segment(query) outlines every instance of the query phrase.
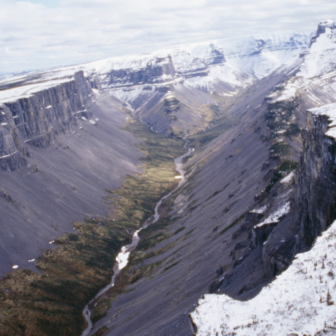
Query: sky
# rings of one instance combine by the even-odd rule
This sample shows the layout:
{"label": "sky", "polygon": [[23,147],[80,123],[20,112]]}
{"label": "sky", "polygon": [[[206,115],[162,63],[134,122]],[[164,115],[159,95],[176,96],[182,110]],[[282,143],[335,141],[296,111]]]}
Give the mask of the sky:
{"label": "sky", "polygon": [[0,73],[18,72],[67,65],[83,63],[111,57],[150,52],[159,49],[178,45],[245,35],[251,35],[269,32],[294,32],[310,34],[315,31],[318,23],[324,19],[336,19],[336,0],[252,0],[140,0],[32,0],[28,1],[0,0]]}

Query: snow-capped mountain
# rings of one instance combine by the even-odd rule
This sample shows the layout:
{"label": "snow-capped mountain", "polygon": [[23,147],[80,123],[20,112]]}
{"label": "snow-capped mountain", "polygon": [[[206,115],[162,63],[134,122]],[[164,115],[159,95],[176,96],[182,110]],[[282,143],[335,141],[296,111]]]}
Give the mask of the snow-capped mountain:
{"label": "snow-capped mountain", "polygon": [[[206,77],[217,78],[233,85],[243,85],[235,80],[245,73],[259,79],[267,75],[283,64],[295,57],[309,46],[310,36],[302,34],[275,34],[252,36],[244,38],[219,40],[218,41],[182,46],[170,49],[162,50],[150,54],[119,58],[113,58],[92,63],[85,66],[88,71],[99,73],[102,77],[105,85],[110,88],[125,85],[132,85],[162,82],[167,82],[175,78]],[[225,71],[210,71],[214,67],[224,67]],[[125,74],[131,70],[139,75],[130,77]],[[149,69],[156,69],[150,73]],[[229,71],[233,76],[228,76]]]}
{"label": "snow-capped mountain", "polygon": [[234,92],[238,88],[249,86],[256,80],[266,76],[283,64],[296,57],[308,47],[310,39],[309,35],[303,34],[285,34],[276,33],[270,34],[220,40],[195,44],[179,46],[146,54],[121,57],[115,57],[86,64],[53,69],[46,71],[37,71],[28,73],[21,76],[7,76],[2,78],[2,82],[18,82],[33,82],[58,79],[72,76],[76,71],[83,70],[90,79],[98,75],[103,89],[127,103],[131,103],[140,96],[148,96],[148,90],[160,86],[182,83],[188,86],[204,90],[209,92],[218,90],[227,93]]}
{"label": "snow-capped mountain", "polygon": [[311,107],[317,107],[326,104],[335,102],[336,84],[336,28],[335,24],[331,19],[320,23],[317,29],[316,35],[312,37],[309,49],[301,54],[302,64],[298,63],[297,70],[295,76],[289,78],[285,84],[278,90],[268,97],[274,102],[279,101],[292,100],[299,95],[305,96],[307,103]]}
{"label": "snow-capped mountain", "polygon": [[183,82],[185,85],[210,92],[215,91],[233,92],[237,89],[251,85],[255,80],[263,78],[282,65],[295,58],[308,47],[310,39],[308,35],[300,34],[278,34],[274,33],[235,39],[227,39],[210,42],[180,46],[143,55],[138,55],[127,57],[112,58],[83,65],[88,76],[99,75],[104,90],[109,90],[111,94],[136,107],[133,102],[138,96],[148,95],[148,85],[156,86],[169,85]]}
{"label": "snow-capped mountain", "polygon": [[292,59],[297,57],[299,53],[305,50],[309,44],[310,39],[310,35],[300,34],[290,34],[271,33],[264,35],[252,36],[232,41],[222,41],[221,45],[225,51],[225,56],[228,62],[239,69],[252,75],[259,79],[264,77],[272,72],[277,68],[286,63]]}

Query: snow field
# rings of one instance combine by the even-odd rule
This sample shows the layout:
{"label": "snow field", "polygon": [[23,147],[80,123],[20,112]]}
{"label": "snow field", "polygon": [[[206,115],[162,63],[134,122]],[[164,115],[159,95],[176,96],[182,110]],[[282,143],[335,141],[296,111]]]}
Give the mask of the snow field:
{"label": "snow field", "polygon": [[241,336],[283,336],[293,334],[301,336],[312,336],[321,331],[327,332],[336,329],[336,307],[335,303],[336,297],[336,276],[334,268],[336,264],[336,220],[316,241],[313,247],[310,251],[297,255],[291,266],[261,291],[259,295],[248,301],[237,301],[225,295],[208,294],[198,302],[198,307],[191,313],[191,317],[198,329],[197,335],[202,336],[232,335]]}

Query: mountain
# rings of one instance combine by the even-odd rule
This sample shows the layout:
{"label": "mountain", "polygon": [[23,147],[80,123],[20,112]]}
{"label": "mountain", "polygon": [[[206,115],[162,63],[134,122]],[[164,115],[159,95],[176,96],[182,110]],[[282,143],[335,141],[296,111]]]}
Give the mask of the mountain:
{"label": "mountain", "polygon": [[[280,121],[286,107],[291,109],[292,118],[296,119],[306,112],[305,128],[302,132],[303,145],[298,168],[280,181],[281,185],[274,196],[278,199],[277,205],[268,216],[257,221],[252,229],[252,248],[262,245],[262,262],[265,275],[273,276],[285,271],[255,297],[246,303],[241,301],[252,288],[251,283],[241,288],[239,300],[232,300],[232,291],[234,286],[230,282],[233,273],[221,276],[216,284],[216,291],[228,294],[219,296],[215,294],[207,295],[204,300],[199,301],[199,307],[191,314],[199,335],[215,335],[219,333],[232,333],[234,329],[237,335],[281,334],[298,333],[318,334],[331,332],[334,328],[333,319],[335,312],[331,298],[335,296],[331,271],[325,272],[325,265],[332,265],[335,260],[333,250],[328,250],[334,238],[335,220],[334,203],[335,199],[334,168],[334,154],[333,149],[335,142],[334,122],[335,116],[335,66],[334,61],[336,28],[333,21],[327,20],[320,23],[308,50],[301,56],[302,60],[295,71],[295,75],[287,79],[266,99],[272,107],[273,128],[277,133],[277,144],[286,142],[280,135],[289,132],[289,127]],[[252,214],[264,214],[270,205],[252,210]],[[243,272],[247,273],[249,259],[245,254],[246,262]],[[309,250],[313,246],[312,250],[298,255],[291,265],[291,261],[297,253]],[[227,308],[229,313],[225,315],[222,310]],[[314,286],[314,294],[309,290]],[[325,229],[323,236],[318,238]]]}
{"label": "mountain", "polygon": [[[79,65],[2,77],[0,81],[0,226],[1,234],[0,259],[2,280],[0,286],[1,332],[5,335],[80,335],[85,328],[83,335],[184,335],[246,332],[245,327],[266,328],[259,316],[254,319],[245,314],[238,321],[225,306],[231,304],[232,311],[255,310],[268,297],[275,297],[286,281],[292,285],[305,281],[304,269],[314,267],[304,258],[323,256],[325,239],[333,240],[327,231],[307,256],[303,254],[290,266],[297,253],[309,251],[316,238],[336,220],[333,123],[335,98],[334,77],[335,24],[331,21],[320,22],[315,36],[295,34],[269,34],[180,46],[147,54],[115,58]],[[325,270],[312,274],[314,287],[319,276],[333,284],[328,262],[333,262],[333,254],[325,249]],[[333,315],[332,288],[318,298]],[[317,331],[327,327],[319,309],[314,322]],[[278,300],[278,312],[284,320],[284,301]],[[267,316],[270,325],[279,314],[274,311]],[[303,307],[293,300],[295,315]],[[283,330],[274,322],[272,328],[281,334]],[[177,157],[180,171],[177,176],[174,161]],[[289,300],[295,295],[290,292],[282,297]],[[289,317],[283,325],[293,327]],[[322,294],[329,284],[318,289]],[[306,324],[301,320],[297,328]],[[261,329],[267,335],[275,334]]]}

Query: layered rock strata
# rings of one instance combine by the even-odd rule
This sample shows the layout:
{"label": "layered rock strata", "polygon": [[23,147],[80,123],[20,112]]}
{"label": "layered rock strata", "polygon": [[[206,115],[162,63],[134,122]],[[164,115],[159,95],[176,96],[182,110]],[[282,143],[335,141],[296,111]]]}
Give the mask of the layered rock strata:
{"label": "layered rock strata", "polygon": [[269,276],[273,276],[280,273],[289,266],[291,261],[297,253],[310,249],[317,236],[318,236],[336,219],[336,177],[335,173],[336,151],[335,139],[329,134],[330,119],[324,114],[316,115],[314,109],[307,112],[307,127],[302,132],[303,148],[299,166],[296,175],[295,197],[292,201],[292,211],[286,218],[277,225],[270,235],[263,249],[263,258],[265,273]]}
{"label": "layered rock strata", "polygon": [[[26,164],[27,160],[24,158],[30,155],[26,145],[29,144],[36,147],[45,148],[49,146],[54,140],[57,134],[67,132],[71,126],[78,126],[77,119],[82,118],[88,119],[91,115],[88,109],[90,97],[92,93],[90,84],[84,76],[82,71],[75,74],[73,79],[54,86],[48,87],[30,95],[17,98],[7,99],[0,104],[0,169],[5,170],[14,170]],[[99,83],[96,79],[95,83]]]}

